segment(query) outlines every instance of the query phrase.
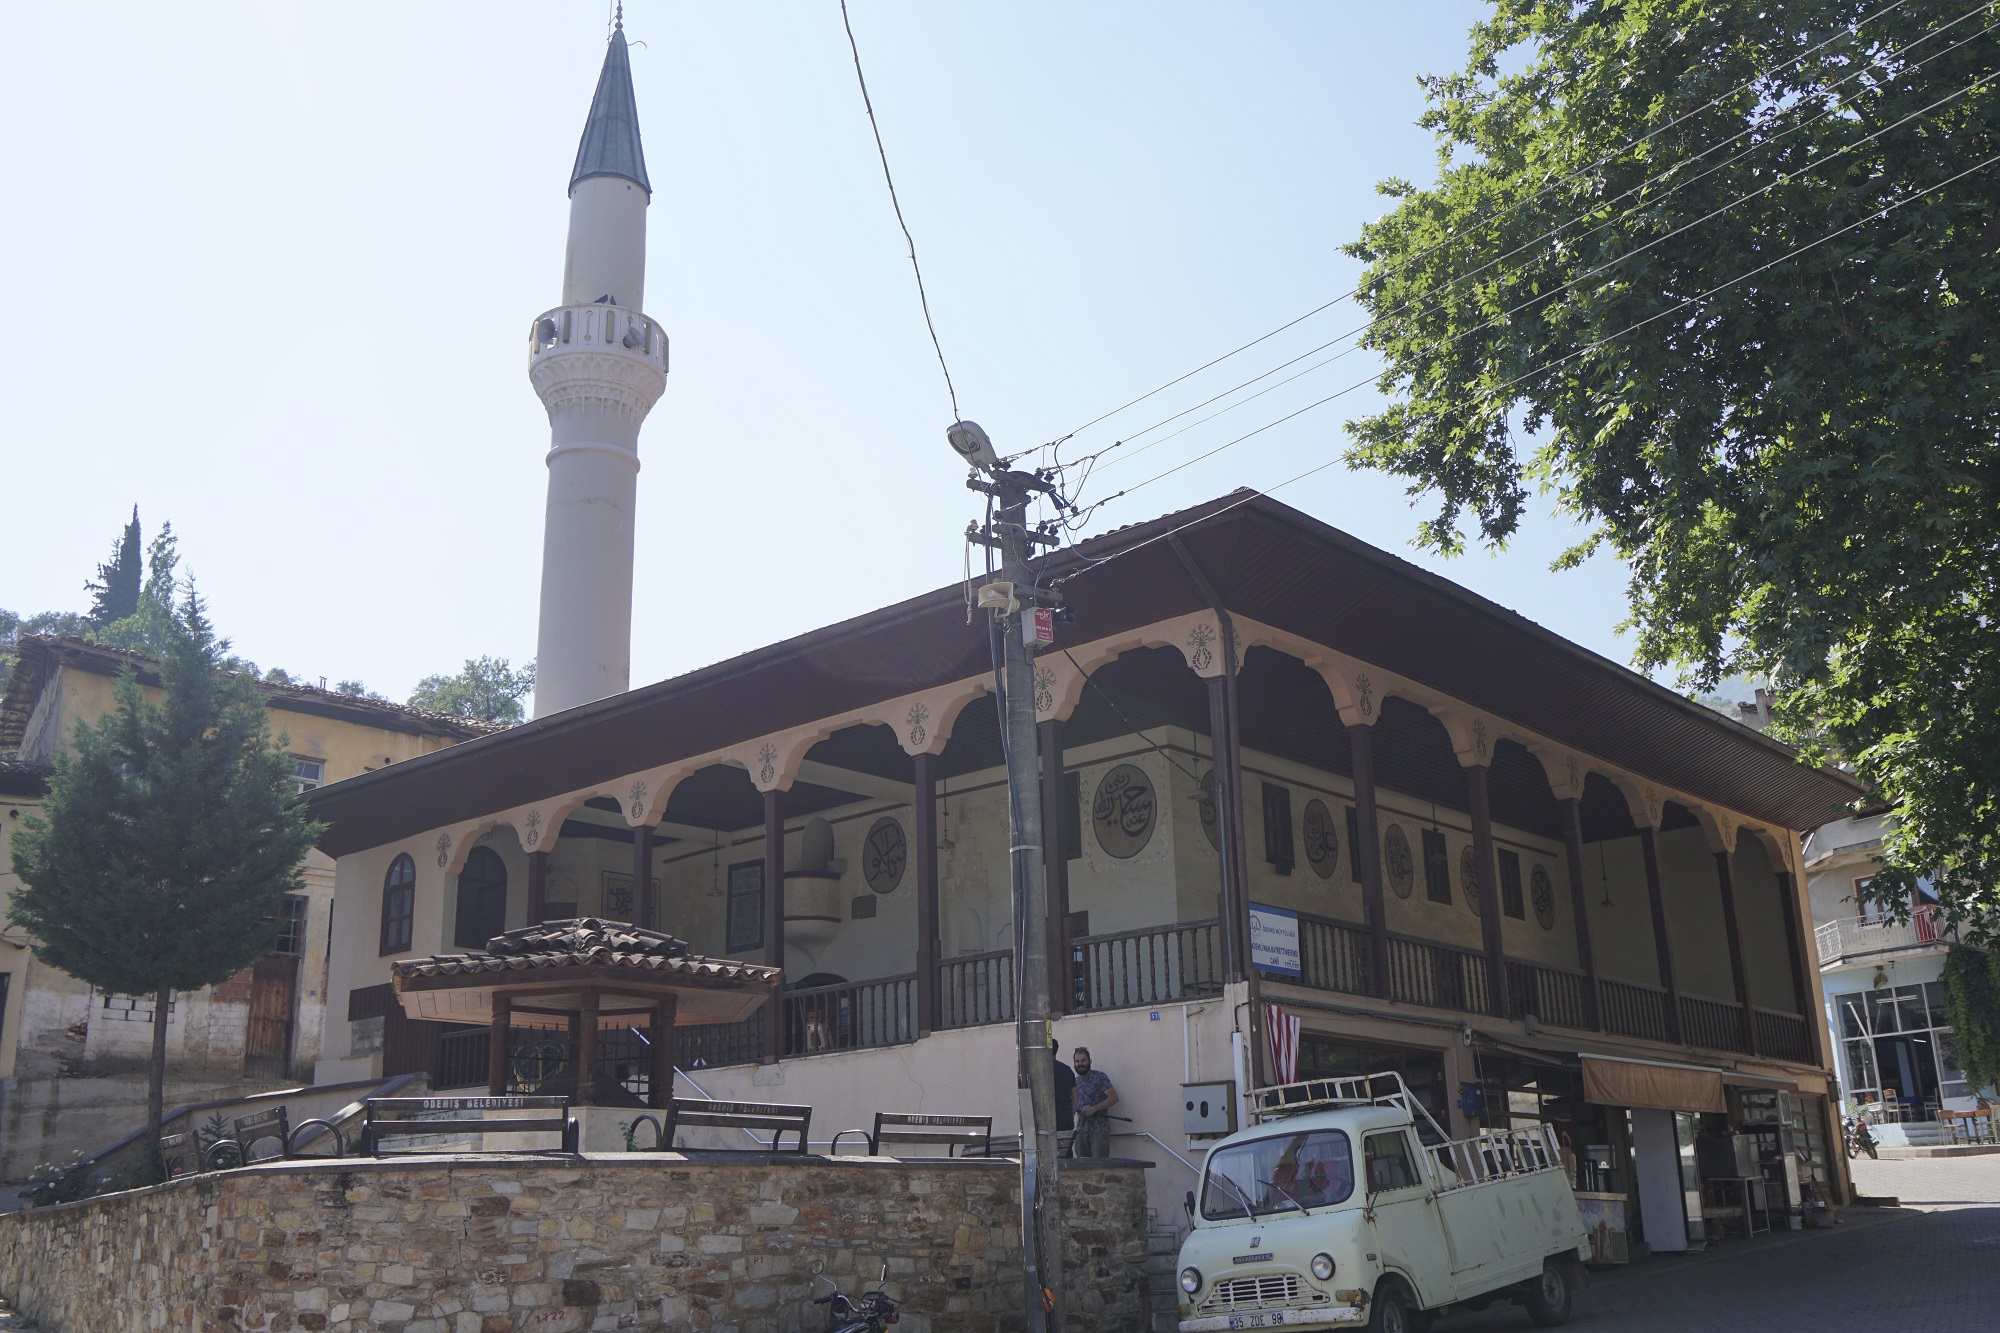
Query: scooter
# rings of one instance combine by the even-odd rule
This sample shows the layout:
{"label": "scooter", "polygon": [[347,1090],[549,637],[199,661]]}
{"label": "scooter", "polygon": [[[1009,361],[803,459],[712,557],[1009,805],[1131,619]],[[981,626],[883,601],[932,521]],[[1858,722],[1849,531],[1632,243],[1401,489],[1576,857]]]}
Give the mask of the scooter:
{"label": "scooter", "polygon": [[899,1322],[898,1303],[879,1287],[886,1280],[887,1266],[885,1262],[880,1272],[877,1289],[865,1292],[855,1301],[836,1290],[826,1296],[813,1299],[813,1304],[829,1306],[826,1333],[885,1333],[888,1326]]}
{"label": "scooter", "polygon": [[1843,1123],[1843,1136],[1845,1152],[1849,1159],[1855,1159],[1865,1152],[1870,1159],[1878,1159],[1877,1145],[1867,1122],[1859,1115],[1845,1119]]}

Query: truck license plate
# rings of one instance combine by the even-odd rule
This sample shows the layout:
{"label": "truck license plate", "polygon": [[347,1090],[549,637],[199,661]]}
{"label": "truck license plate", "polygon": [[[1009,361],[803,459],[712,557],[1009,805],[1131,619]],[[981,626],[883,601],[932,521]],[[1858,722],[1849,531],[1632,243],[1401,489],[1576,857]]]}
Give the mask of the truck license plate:
{"label": "truck license plate", "polygon": [[1284,1314],[1277,1312],[1231,1315],[1229,1322],[1229,1329],[1250,1329],[1281,1326],[1285,1321]]}

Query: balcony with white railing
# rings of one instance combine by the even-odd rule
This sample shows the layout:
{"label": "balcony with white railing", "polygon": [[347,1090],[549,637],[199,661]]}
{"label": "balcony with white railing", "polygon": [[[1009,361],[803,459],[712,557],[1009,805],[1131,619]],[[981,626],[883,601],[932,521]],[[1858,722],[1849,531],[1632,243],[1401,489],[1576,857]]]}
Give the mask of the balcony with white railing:
{"label": "balcony with white railing", "polygon": [[1824,923],[1816,928],[1815,937],[1819,965],[1823,968],[1900,953],[1941,949],[1949,942],[1946,927],[1939,908],[1934,904],[1925,904],[1914,909],[1906,920],[1871,920],[1847,918]]}

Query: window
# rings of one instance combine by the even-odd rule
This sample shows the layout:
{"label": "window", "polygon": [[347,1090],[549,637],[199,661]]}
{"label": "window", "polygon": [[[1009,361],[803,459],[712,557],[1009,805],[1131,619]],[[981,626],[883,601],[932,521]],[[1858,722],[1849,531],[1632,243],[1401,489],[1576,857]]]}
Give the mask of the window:
{"label": "window", "polygon": [[1445,904],[1452,903],[1449,859],[1445,837],[1439,829],[1422,829],[1422,841],[1427,891],[1430,901]]}
{"label": "window", "polygon": [[1502,848],[1497,854],[1502,906],[1504,915],[1524,920],[1526,914],[1519,854]]}
{"label": "window", "polygon": [[1322,1130],[1260,1137],[1210,1153],[1202,1194],[1202,1216],[1211,1220],[1272,1214],[1340,1203],[1352,1195],[1353,1179],[1350,1139],[1340,1130]]}
{"label": "window", "polygon": [[1867,896],[1867,892],[1874,879],[1870,876],[1854,880],[1854,899],[1857,905],[1858,917],[1864,924],[1882,924],[1890,919],[1884,907]]}
{"label": "window", "polygon": [[1295,863],[1290,791],[1283,786],[1267,782],[1262,785],[1266,861],[1281,875],[1290,875]]}
{"label": "window", "polygon": [[1422,1183],[1405,1134],[1401,1130],[1369,1135],[1364,1140],[1364,1153],[1368,1191],[1372,1193],[1413,1187]]}
{"label": "window", "polygon": [[1358,885],[1363,883],[1362,860],[1359,817],[1355,807],[1350,806],[1346,808],[1346,819],[1348,835],[1350,874],[1351,882]]}
{"label": "window", "polygon": [[414,860],[407,854],[399,854],[392,863],[385,877],[383,890],[379,952],[384,955],[406,951],[411,948],[414,913],[415,877]]}
{"label": "window", "polygon": [[325,760],[293,756],[296,790],[301,793],[322,786],[325,779]]}
{"label": "window", "polygon": [[304,895],[292,894],[287,896],[285,913],[281,920],[279,938],[273,952],[290,955],[302,955],[305,949],[308,915],[308,899]]}
{"label": "window", "polygon": [[472,849],[458,878],[458,891],[454,927],[454,945],[460,948],[483,949],[489,940],[504,932],[508,881],[506,867],[500,856],[491,848],[480,846]]}
{"label": "window", "polygon": [[763,947],[763,862],[748,861],[730,865],[728,875],[726,942],[727,951],[734,953]]}
{"label": "window", "polygon": [[1081,803],[1081,772],[1071,771],[1064,774],[1061,804],[1061,825],[1059,831],[1061,856],[1067,861],[1080,859],[1083,855]]}

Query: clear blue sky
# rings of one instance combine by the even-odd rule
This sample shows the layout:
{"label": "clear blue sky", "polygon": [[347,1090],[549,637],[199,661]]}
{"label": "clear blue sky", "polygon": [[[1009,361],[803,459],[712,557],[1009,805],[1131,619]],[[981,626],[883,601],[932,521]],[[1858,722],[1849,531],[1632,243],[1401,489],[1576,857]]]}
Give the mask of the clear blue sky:
{"label": "clear blue sky", "polygon": [[[10,206],[0,213],[11,335],[0,375],[7,416],[0,482],[12,546],[0,607],[83,609],[81,589],[136,500],[149,530],[171,518],[221,627],[252,660],[404,696],[417,678],[486,652],[525,660],[534,650],[547,433],[523,366],[530,319],[559,299],[568,173],[607,35],[602,4],[161,4],[15,6],[0,59],[12,116],[0,153]],[[1043,441],[1349,289],[1358,269],[1338,248],[1383,207],[1376,181],[1433,174],[1417,76],[1456,68],[1476,3],[935,5],[850,0],[870,84],[962,408],[1009,451]],[[626,21],[652,182],[647,308],[672,335],[672,378],[642,437],[634,683],[655,680],[957,579],[972,499],[942,438],[951,417],[859,98],[836,0],[758,5],[632,0]],[[1546,566],[1578,534],[1540,509],[1513,550],[1423,563],[1619,661],[1624,571],[1608,559],[1560,576]],[[1128,523],[1245,485],[1271,485],[1339,452],[1364,390],[1164,479],[1102,511],[1099,528]],[[1280,494],[1288,503],[1404,555],[1417,518],[1395,480],[1335,468]],[[1367,374],[1357,354],[1101,474],[1106,490],[1150,475]],[[1353,327],[1346,303],[1083,437],[1106,443]]]}

